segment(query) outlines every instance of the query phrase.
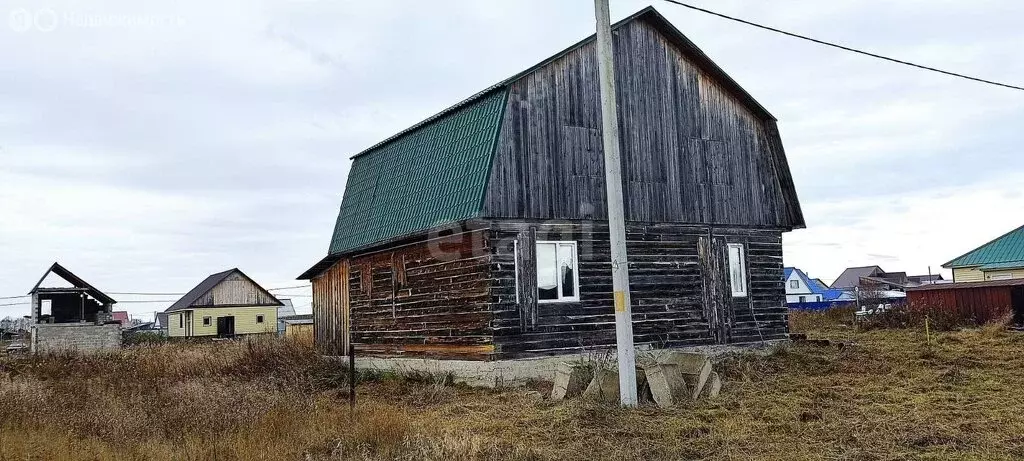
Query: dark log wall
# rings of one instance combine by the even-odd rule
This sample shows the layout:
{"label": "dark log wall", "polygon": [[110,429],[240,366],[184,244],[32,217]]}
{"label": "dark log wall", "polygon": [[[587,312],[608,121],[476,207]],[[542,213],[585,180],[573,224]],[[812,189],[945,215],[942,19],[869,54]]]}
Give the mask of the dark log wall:
{"label": "dark log wall", "polygon": [[[429,236],[417,242],[394,245],[382,251],[356,256],[348,260],[348,301],[351,307],[351,340],[358,353],[378,353],[451,358],[486,359],[493,351],[490,328],[490,289],[489,268],[491,255],[484,230],[460,230],[447,237]],[[331,312],[343,308],[340,294],[328,298],[329,290],[319,286],[343,286],[337,278],[346,272],[332,269],[314,280],[314,313],[317,326],[322,322],[338,324],[346,317]],[[340,339],[322,340],[320,336],[328,332],[318,326],[316,340],[321,349],[339,348]]]}
{"label": "dark log wall", "polygon": [[[627,232],[635,342],[656,347],[752,343],[787,338],[787,313],[784,296],[781,231],[660,224],[649,225],[629,224]],[[494,254],[491,266],[493,285],[492,292],[495,357],[508,358],[572,352],[587,348],[615,345],[615,333],[607,224],[598,222],[528,222],[494,221],[490,239]],[[537,240],[572,240],[579,244],[580,302],[538,303],[536,299],[536,269],[533,243]],[[729,285],[726,243],[743,243],[746,249],[749,296],[733,299]]]}
{"label": "dark log wall", "polygon": [[[741,225],[782,229],[803,227],[803,220],[775,122],[765,114],[751,109],[685,56],[683,52],[647,21],[637,20],[617,29],[614,37],[626,216],[630,221]],[[484,206],[484,216],[549,219],[604,219],[606,215],[598,79],[594,43],[587,44],[512,83]]]}

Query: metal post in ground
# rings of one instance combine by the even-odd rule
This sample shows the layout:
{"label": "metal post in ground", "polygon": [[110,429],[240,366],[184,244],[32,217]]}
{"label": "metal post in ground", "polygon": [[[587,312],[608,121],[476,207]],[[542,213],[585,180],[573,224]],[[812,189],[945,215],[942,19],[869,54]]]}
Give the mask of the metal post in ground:
{"label": "metal post in ground", "polygon": [[619,137],[611,27],[608,0],[595,0],[596,20],[596,42],[599,71],[605,169],[611,250],[614,300],[621,406],[637,406],[635,355],[631,317],[631,309],[621,172]]}
{"label": "metal post in ground", "polygon": [[354,411],[356,395],[355,389],[356,383],[355,358],[355,349],[350,343],[349,345],[349,394],[350,412]]}

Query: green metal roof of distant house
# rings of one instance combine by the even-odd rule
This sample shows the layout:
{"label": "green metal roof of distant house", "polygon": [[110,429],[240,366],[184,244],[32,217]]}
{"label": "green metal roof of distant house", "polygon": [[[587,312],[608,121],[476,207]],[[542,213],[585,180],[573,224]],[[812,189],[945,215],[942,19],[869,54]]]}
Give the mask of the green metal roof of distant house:
{"label": "green metal roof of distant house", "polygon": [[402,135],[356,156],[352,165],[330,248],[330,254],[341,253],[397,237],[449,223],[476,217],[480,211],[490,170],[492,154],[498,133],[507,92],[501,88],[470,102],[443,117],[437,118]]}
{"label": "green metal roof of distant house", "polygon": [[986,271],[1002,270],[1017,269],[1024,268],[1024,260],[1019,261],[1005,262],[998,263],[986,264],[978,268],[979,270]]}
{"label": "green metal roof of distant house", "polygon": [[993,269],[1006,269],[1021,266],[1024,261],[1024,225],[989,242],[974,250],[943,264],[945,268],[958,267],[984,266]]}

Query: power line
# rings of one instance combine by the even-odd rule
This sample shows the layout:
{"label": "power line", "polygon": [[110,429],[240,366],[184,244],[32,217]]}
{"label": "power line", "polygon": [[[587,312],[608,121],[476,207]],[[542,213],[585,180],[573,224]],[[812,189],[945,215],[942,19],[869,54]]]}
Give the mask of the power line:
{"label": "power line", "polygon": [[666,2],[733,21],[796,38],[831,47],[879,59],[956,77],[1006,88],[1024,91],[1024,87],[1007,84],[935,68],[856,49],[790,32],[719,13],[675,0],[665,0]]}
{"label": "power line", "polygon": [[126,301],[118,301],[117,304],[132,303],[172,303],[178,300],[128,300]]}
{"label": "power line", "polygon": [[[167,292],[106,292],[107,294],[114,295],[143,296],[182,296],[187,293]],[[299,285],[297,286],[292,286],[266,289],[269,291],[276,291],[292,289],[296,289],[311,288],[311,285]],[[1,300],[27,298],[31,295],[22,295],[18,296],[12,296],[0,297]],[[287,294],[280,294],[283,296],[290,296],[307,297],[311,295],[305,295],[299,294],[295,295]],[[165,302],[163,301],[119,301],[120,303],[129,302]],[[175,300],[169,301],[174,303]]]}
{"label": "power line", "polygon": [[29,305],[32,303],[26,302],[20,302],[18,303],[8,303],[0,304],[0,307],[14,306],[21,305]]}
{"label": "power line", "polygon": [[297,286],[284,287],[276,288],[271,288],[267,290],[269,291],[275,291],[291,289],[305,288],[309,288],[312,286],[310,285],[301,285]]}
{"label": "power line", "polygon": [[186,294],[184,293],[152,293],[130,292],[108,292],[108,294],[117,295],[125,295],[148,296],[178,296]]}

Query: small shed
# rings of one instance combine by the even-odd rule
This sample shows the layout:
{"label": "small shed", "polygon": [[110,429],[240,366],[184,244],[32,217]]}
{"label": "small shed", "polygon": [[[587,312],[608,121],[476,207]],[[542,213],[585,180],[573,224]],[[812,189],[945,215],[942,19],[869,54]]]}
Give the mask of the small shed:
{"label": "small shed", "polygon": [[1016,324],[1024,323],[1024,279],[1007,280],[927,285],[906,290],[908,307],[913,312],[941,311],[954,312],[963,319],[972,319],[981,324],[1012,313]]}
{"label": "small shed", "polygon": [[282,336],[311,344],[313,343],[314,331],[314,322],[312,314],[302,314],[300,315],[293,315],[280,318],[280,322],[284,325]]}

